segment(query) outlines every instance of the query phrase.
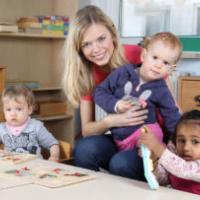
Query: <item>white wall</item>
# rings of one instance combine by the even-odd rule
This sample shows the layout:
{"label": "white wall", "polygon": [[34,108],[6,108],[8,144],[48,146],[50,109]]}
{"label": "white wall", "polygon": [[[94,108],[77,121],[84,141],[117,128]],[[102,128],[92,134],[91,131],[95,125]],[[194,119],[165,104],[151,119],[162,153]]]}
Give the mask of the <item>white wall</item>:
{"label": "white wall", "polygon": [[82,8],[86,6],[91,4],[91,0],[79,0],[79,5],[78,3],[80,9],[81,8]]}
{"label": "white wall", "polygon": [[117,28],[118,30],[119,28],[119,8],[120,0],[90,0],[91,2],[91,4],[95,5],[101,8],[106,14],[110,16]]}

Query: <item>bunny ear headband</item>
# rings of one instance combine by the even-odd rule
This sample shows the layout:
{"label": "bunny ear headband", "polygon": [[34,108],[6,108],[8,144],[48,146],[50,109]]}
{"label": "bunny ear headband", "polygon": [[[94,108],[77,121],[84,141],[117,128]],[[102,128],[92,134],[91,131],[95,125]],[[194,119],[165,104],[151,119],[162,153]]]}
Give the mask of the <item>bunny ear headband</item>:
{"label": "bunny ear headband", "polygon": [[133,104],[137,104],[143,107],[143,108],[146,107],[146,100],[151,96],[152,92],[151,90],[147,90],[143,91],[141,95],[139,97],[135,97],[131,96],[131,92],[133,88],[132,83],[129,81],[125,84],[124,89],[124,97],[121,99],[127,100],[133,102]]}

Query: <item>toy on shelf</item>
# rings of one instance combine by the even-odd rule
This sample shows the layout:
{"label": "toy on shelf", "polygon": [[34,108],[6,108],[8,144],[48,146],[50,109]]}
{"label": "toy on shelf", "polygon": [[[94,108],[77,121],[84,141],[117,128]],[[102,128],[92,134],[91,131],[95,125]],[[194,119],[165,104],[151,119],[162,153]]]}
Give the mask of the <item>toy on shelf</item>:
{"label": "toy on shelf", "polygon": [[[151,153],[149,149],[143,144],[141,146],[142,159],[143,159],[144,174],[149,186],[152,190],[156,190],[160,187],[159,186],[158,182],[155,176],[152,171],[153,169],[153,163],[150,157],[151,155]],[[147,132],[146,126],[145,128],[144,126],[141,130],[141,131],[146,132]]]}

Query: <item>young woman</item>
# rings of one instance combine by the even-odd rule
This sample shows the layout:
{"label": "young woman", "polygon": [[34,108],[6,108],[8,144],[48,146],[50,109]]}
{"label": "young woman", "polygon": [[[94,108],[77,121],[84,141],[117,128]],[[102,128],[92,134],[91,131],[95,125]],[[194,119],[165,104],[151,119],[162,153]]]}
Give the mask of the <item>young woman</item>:
{"label": "young woman", "polygon": [[[74,151],[75,164],[78,166],[94,170],[99,170],[100,168],[104,168],[110,171],[110,173],[123,176],[141,180],[144,180],[143,173],[142,161],[136,162],[135,158],[137,154],[137,150],[122,151],[118,152],[113,140],[112,135],[105,135],[104,133],[109,129],[113,127],[129,126],[143,124],[146,118],[147,110],[142,110],[137,106],[122,114],[111,114],[99,121],[95,121],[94,103],[91,94],[95,86],[104,80],[112,70],[126,63],[115,26],[109,17],[104,14],[98,7],[92,6],[87,6],[77,12],[75,18],[71,23],[67,41],[66,52],[66,67],[63,76],[63,87],[67,96],[69,101],[75,106],[80,105],[81,122],[83,139],[81,139],[76,143]],[[138,62],[140,52],[140,48],[135,46],[128,46],[126,48],[129,60]],[[133,53],[129,54],[131,50]]]}

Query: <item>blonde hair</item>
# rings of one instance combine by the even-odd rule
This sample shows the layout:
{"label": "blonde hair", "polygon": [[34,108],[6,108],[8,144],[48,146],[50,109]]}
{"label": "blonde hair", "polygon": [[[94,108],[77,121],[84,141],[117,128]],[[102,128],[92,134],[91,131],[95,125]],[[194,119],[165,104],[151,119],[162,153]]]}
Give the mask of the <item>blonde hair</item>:
{"label": "blonde hair", "polygon": [[123,56],[122,48],[120,44],[118,35],[115,27],[112,21],[108,16],[104,14],[102,10],[95,6],[90,5],[78,11],[76,15],[74,20],[70,23],[70,27],[67,39],[66,48],[66,60],[64,73],[62,82],[63,88],[68,99],[74,106],[78,106],[81,96],[86,95],[91,92],[94,87],[94,83],[92,75],[92,68],[93,64],[85,58],[81,51],[81,44],[83,37],[83,35],[88,28],[93,24],[100,24],[105,26],[109,31],[111,35],[113,40],[114,50],[109,62],[108,65],[111,70],[120,66],[126,62]]}
{"label": "blonde hair", "polygon": [[6,98],[13,99],[17,102],[18,102],[18,98],[21,96],[23,96],[25,99],[28,105],[28,107],[32,107],[33,108],[35,104],[35,99],[33,93],[30,89],[25,86],[21,84],[16,84],[18,85],[14,85],[6,87],[3,91],[1,95],[1,100],[3,103],[3,99]]}
{"label": "blonde hair", "polygon": [[148,37],[144,39],[143,47],[148,50],[149,47],[156,42],[159,41],[163,42],[164,44],[168,46],[172,49],[176,49],[177,51],[177,55],[175,57],[175,63],[179,60],[182,53],[182,45],[180,41],[173,33],[167,32],[160,32],[155,34],[151,37]]}

